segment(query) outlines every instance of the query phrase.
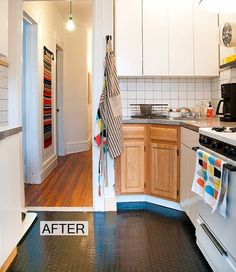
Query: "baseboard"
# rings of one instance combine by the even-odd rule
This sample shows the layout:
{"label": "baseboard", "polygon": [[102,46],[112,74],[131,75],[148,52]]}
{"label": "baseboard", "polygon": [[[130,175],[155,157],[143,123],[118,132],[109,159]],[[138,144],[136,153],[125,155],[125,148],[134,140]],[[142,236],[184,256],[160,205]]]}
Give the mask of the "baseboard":
{"label": "baseboard", "polygon": [[85,141],[76,142],[66,143],[66,154],[74,154],[72,153],[82,152],[90,150],[91,146],[91,136]]}
{"label": "baseboard", "polygon": [[182,209],[179,203],[163,199],[147,195],[119,195],[121,196],[117,196],[116,199],[117,203],[138,202],[145,202],[154,204],[165,207],[177,210],[182,211]]}
{"label": "baseboard", "polygon": [[54,155],[48,159],[43,165],[43,170],[41,174],[41,182],[43,182],[52,172],[57,166],[57,157],[58,156]]}
{"label": "baseboard", "polygon": [[115,196],[113,197],[105,197],[104,200],[104,211],[106,212],[111,211],[115,211],[117,210],[116,203],[116,198]]}
{"label": "baseboard", "polygon": [[15,247],[11,253],[3,264],[0,268],[0,272],[6,272],[10,266],[11,264],[14,260],[17,254],[17,247]]}

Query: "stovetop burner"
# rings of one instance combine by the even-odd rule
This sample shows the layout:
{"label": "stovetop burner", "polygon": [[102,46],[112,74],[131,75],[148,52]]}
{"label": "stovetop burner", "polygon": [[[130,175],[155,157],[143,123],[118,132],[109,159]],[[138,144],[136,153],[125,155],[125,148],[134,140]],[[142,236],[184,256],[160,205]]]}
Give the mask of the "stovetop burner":
{"label": "stovetop burner", "polygon": [[217,132],[226,132],[227,134],[227,132],[231,133],[235,133],[236,131],[236,127],[214,127],[211,129]]}

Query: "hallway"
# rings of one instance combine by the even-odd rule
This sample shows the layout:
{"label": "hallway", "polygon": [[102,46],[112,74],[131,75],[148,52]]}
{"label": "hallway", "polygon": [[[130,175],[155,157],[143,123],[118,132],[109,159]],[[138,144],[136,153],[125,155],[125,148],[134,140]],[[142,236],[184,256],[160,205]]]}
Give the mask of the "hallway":
{"label": "hallway", "polygon": [[90,149],[89,151],[67,155],[64,157],[58,157],[58,165],[57,167],[42,184],[38,185],[26,184],[25,187],[25,198],[26,206],[55,207],[92,207],[92,152]]}

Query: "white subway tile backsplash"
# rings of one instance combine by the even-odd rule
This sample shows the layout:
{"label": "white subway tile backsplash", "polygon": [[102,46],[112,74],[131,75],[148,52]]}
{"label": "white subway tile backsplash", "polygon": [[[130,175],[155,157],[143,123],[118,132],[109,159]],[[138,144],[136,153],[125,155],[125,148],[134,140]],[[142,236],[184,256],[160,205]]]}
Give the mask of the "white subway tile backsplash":
{"label": "white subway tile backsplash", "polygon": [[128,99],[131,100],[137,99],[137,94],[136,96],[137,92],[134,90],[130,91],[129,89],[128,94]]}
{"label": "white subway tile backsplash", "polygon": [[178,92],[179,96],[178,95],[179,99],[187,99],[187,91],[185,90],[179,90],[179,94]]}
{"label": "white subway tile backsplash", "polygon": [[152,103],[166,103],[170,106],[175,108],[182,107],[193,107],[197,104],[204,100],[210,100],[214,98],[216,101],[219,91],[219,79],[217,78],[212,79],[200,78],[189,78],[185,77],[179,78],[176,77],[172,78],[151,77],[149,78],[124,78],[120,79],[120,85],[122,100],[122,112],[124,116],[131,116],[131,109],[130,104],[143,103],[149,104]]}
{"label": "white subway tile backsplash", "polygon": [[153,93],[155,92],[151,91],[146,91],[146,89],[144,93],[145,95],[145,100],[153,100],[154,96]]}
{"label": "white subway tile backsplash", "polygon": [[145,91],[153,91],[154,87],[153,82],[146,82],[145,80]]}
{"label": "white subway tile backsplash", "polygon": [[172,91],[172,89],[170,93],[171,100],[175,100],[179,99],[179,92],[175,90],[176,91]]}
{"label": "white subway tile backsplash", "polygon": [[136,81],[128,81],[128,91],[136,91],[137,90],[137,86]]}
{"label": "white subway tile backsplash", "polygon": [[145,91],[137,91],[137,100],[143,99],[144,101],[145,95]]}
{"label": "white subway tile backsplash", "polygon": [[178,91],[179,87],[179,86],[178,82],[171,82],[171,89],[170,87],[171,91]]}

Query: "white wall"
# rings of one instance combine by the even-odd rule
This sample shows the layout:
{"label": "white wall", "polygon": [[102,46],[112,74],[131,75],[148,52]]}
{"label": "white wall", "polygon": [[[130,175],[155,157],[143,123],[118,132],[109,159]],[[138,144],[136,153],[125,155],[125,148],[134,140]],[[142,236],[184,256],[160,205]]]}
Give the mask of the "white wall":
{"label": "white wall", "polygon": [[[93,119],[93,134],[94,136],[95,126],[95,121],[97,110],[102,88],[103,82],[103,66],[105,54],[105,36],[113,34],[113,0],[93,0],[94,7],[93,20],[93,113],[92,111]],[[95,146],[93,146],[93,197],[94,209],[97,211],[107,211],[116,209],[116,202],[114,188],[114,163],[112,159],[108,157],[108,186],[106,189],[102,181],[102,194],[101,198],[98,194],[98,167],[99,149]]]}
{"label": "white wall", "polygon": [[[65,27],[65,22],[58,10],[53,2],[46,2],[42,1],[33,2],[24,2],[24,10],[29,16],[38,17],[39,44],[38,45],[39,68],[40,74],[39,74],[41,98],[41,117],[40,121],[41,133],[41,146],[43,146],[43,59],[43,46],[45,46],[56,55],[56,39],[60,39],[60,47],[62,44],[64,55],[64,105],[65,109],[64,113],[65,125],[65,145],[67,153],[72,153],[85,150],[90,147],[89,142],[90,135],[88,123],[88,113],[87,84],[88,80],[87,55],[87,29],[77,24],[75,32],[68,32]],[[56,129],[55,118],[56,114],[55,110],[55,74],[56,62],[52,61],[52,82],[53,132],[53,144],[47,148],[42,150],[42,180],[53,170],[56,165],[56,137],[55,133]]]}
{"label": "white wall", "polygon": [[87,29],[77,24],[75,32],[66,32],[65,37],[65,47],[66,49],[64,53],[65,61],[64,73],[65,77],[64,79],[65,85],[65,104],[66,114],[65,118],[66,122],[66,153],[72,153],[89,149],[91,140],[90,139],[88,117],[88,78],[87,55]]}

